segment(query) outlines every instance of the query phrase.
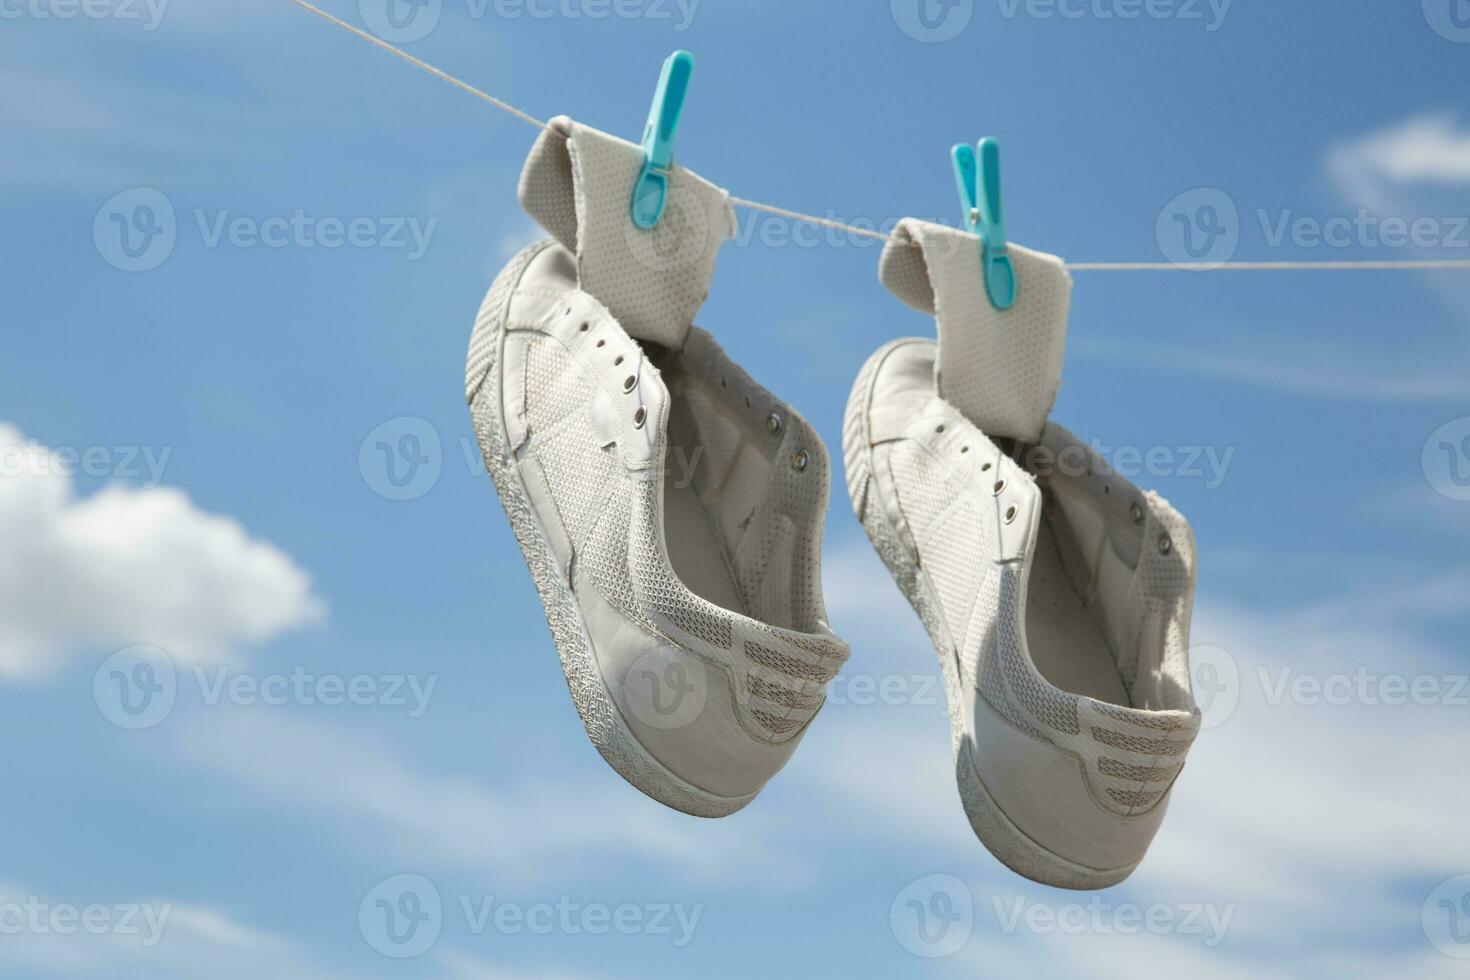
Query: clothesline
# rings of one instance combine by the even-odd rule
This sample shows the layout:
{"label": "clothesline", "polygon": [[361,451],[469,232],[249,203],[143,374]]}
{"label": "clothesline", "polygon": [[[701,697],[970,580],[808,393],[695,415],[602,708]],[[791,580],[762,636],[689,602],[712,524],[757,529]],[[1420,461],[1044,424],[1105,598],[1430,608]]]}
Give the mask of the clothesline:
{"label": "clothesline", "polygon": [[[1416,270],[1470,270],[1470,260],[1350,260],[1346,261],[1302,261],[1198,263],[1152,262],[1096,262],[1066,263],[1069,271],[1325,271]],[[325,11],[306,0],[288,0],[293,4],[352,34],[376,47],[541,130],[549,128],[546,122],[508,103]],[[733,205],[876,240],[892,241],[892,236],[876,230],[860,228],[834,220],[791,210],[760,202],[732,196],[730,200]]]}

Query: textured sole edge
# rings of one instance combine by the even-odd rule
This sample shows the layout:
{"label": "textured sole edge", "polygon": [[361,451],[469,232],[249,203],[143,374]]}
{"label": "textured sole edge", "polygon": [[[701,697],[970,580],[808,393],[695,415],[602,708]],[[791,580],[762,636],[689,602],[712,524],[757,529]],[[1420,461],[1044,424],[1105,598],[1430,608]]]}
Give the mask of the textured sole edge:
{"label": "textured sole edge", "polygon": [[628,728],[603,679],[575,596],[558,569],[558,562],[533,509],[509,448],[500,401],[500,387],[505,321],[509,312],[510,300],[530,260],[546,243],[524,251],[497,279],[485,304],[496,321],[492,361],[471,400],[472,422],[484,461],[538,592],[576,710],[593,745],[615,772],[640,792],[673,809],[696,817],[719,818],[740,810],[756,796],[724,797],[701,790],[667,769],[645,749]]}
{"label": "textured sole edge", "polygon": [[978,839],[992,855],[1017,874],[1041,884],[1072,890],[1096,890],[1117,884],[1130,876],[1138,863],[1115,869],[1091,869],[1061,857],[1030,838],[1005,815],[986,787],[973,762],[974,741],[965,733],[963,691],[959,674],[957,653],[944,633],[941,605],[902,542],[898,532],[883,514],[873,482],[873,457],[868,420],[874,381],[883,362],[896,349],[909,343],[924,342],[921,338],[903,338],[881,347],[864,365],[855,382],[845,412],[843,430],[845,476],[854,511],[870,541],[896,583],[922,621],[934,647],[945,682],[957,787],[967,817]]}

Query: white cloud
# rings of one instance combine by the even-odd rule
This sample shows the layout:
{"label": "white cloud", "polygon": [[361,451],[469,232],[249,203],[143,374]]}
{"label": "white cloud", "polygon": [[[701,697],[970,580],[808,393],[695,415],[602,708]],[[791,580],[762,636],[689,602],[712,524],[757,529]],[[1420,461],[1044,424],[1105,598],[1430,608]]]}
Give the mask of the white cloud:
{"label": "white cloud", "polygon": [[273,545],[251,538],[235,520],[201,511],[180,490],[112,485],[83,500],[76,496],[70,472],[77,465],[0,423],[0,580],[0,681],[46,676],[77,648],[118,647],[140,642],[161,647],[181,663],[220,661],[242,644],[258,642],[320,618],[324,607],[313,595],[309,576]]}
{"label": "white cloud", "polygon": [[1460,129],[1455,113],[1445,112],[1417,117],[1336,148],[1328,158],[1335,167],[1388,179],[1398,184],[1423,183],[1445,183],[1456,184],[1470,182],[1470,128]]}

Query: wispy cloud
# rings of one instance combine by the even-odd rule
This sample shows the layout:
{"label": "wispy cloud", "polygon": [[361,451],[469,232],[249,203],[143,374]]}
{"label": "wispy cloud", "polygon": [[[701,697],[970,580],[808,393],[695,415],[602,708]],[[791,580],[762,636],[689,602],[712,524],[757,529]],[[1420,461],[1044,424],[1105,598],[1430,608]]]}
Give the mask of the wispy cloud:
{"label": "wispy cloud", "polygon": [[678,872],[695,880],[746,880],[753,876],[777,883],[797,873],[801,863],[771,849],[774,825],[756,814],[742,814],[739,851],[712,845],[710,826],[654,804],[631,789],[600,795],[596,820],[586,819],[586,790],[577,774],[547,771],[492,788],[474,776],[432,773],[422,762],[381,739],[325,724],[278,718],[266,719],[249,711],[197,721],[173,749],[194,767],[246,789],[257,806],[305,814],[331,823],[352,845],[378,859],[428,871],[448,868],[492,871],[501,879],[537,884],[583,878],[598,858]]}
{"label": "wispy cloud", "polygon": [[1333,149],[1329,156],[1329,164],[1339,172],[1377,176],[1401,185],[1418,183],[1461,184],[1470,183],[1470,127],[1461,127],[1455,112],[1441,112],[1416,117],[1385,129],[1345,143]]}
{"label": "wispy cloud", "polygon": [[[1458,677],[1470,670],[1463,654],[1436,643],[1435,626],[1462,621],[1470,573],[1458,570],[1432,578],[1392,575],[1372,588],[1274,612],[1207,600],[1197,608],[1192,642],[1223,648],[1238,672],[1236,710],[1200,736],[1177,787],[1162,832],[1140,870],[1125,884],[1103,894],[1108,902],[1205,902],[1234,910],[1226,942],[1211,950],[1176,936],[1140,936],[1150,962],[1160,957],[1200,977],[1256,977],[1276,963],[1284,975],[1329,975],[1370,943],[1384,971],[1447,976],[1454,963],[1433,950],[1419,928],[1420,906],[1435,883],[1470,870],[1462,816],[1470,806],[1470,787],[1459,776],[1465,712],[1450,696]],[[908,847],[920,836],[948,853],[949,871],[968,881],[987,868],[979,894],[1020,894],[1042,902],[1067,902],[997,869],[969,832],[954,791],[947,741],[939,736],[930,706],[878,713],[840,735],[856,766],[815,754],[803,768],[853,816],[842,829],[870,846]],[[916,619],[876,563],[851,556],[838,578],[853,601],[837,601],[845,630],[883,642],[905,642],[932,658]],[[1344,705],[1294,696],[1281,682],[1305,675],[1310,681],[1394,677],[1437,680],[1447,703],[1394,705],[1355,697]],[[1085,935],[1032,944],[1025,935],[1013,959],[1039,975],[1067,974],[1066,961],[1104,976],[1136,975],[1136,945],[1125,961],[1103,937]],[[977,938],[955,972],[1006,960],[994,945]],[[916,629],[897,625],[905,615]]]}

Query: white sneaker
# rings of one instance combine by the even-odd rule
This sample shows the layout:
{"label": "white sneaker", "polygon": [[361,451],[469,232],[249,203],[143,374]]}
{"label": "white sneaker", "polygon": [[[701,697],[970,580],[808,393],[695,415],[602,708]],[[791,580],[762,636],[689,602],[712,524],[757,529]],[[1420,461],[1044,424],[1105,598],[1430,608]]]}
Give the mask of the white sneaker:
{"label": "white sneaker", "polygon": [[[844,421],[844,452],[848,487],[856,515],[931,636],[946,680],[959,788],[968,817],[980,840],[1006,865],[1030,879],[1065,888],[1101,888],[1125,879],[1143,857],[1163,818],[1168,796],[1200,725],[1191,691],[1187,647],[1195,581],[1195,549],[1188,523],[1162,499],[1115,476],[1100,457],[1061,427],[1044,421],[1056,389],[1038,393],[1034,406],[1017,412],[1024,398],[984,410],[1041,432],[1036,440],[992,440],[936,390],[936,342],[909,338],[886,345],[868,361],[855,384]],[[1010,355],[1029,377],[1047,377],[1061,350],[1043,350],[1041,320],[1065,316],[1065,283],[1059,310],[1003,323],[1039,352]],[[1047,287],[1045,258],[1013,248],[1034,302]],[[929,304],[914,282],[886,266],[886,281],[922,309]],[[957,257],[961,274],[979,282],[978,254]],[[930,268],[952,258],[929,243]]]}
{"label": "white sneaker", "polygon": [[808,423],[733,365],[706,332],[691,330],[679,351],[634,340],[597,299],[578,288],[577,261],[564,246],[547,240],[520,253],[498,277],[481,309],[469,351],[467,393],[481,450],[540,594],[577,710],[594,745],[616,771],[641,791],[675,809],[699,816],[723,816],[744,807],[786,762],[823,702],[824,690],[848,656],[848,648],[826,625],[819,562],[830,475],[825,445]]}

